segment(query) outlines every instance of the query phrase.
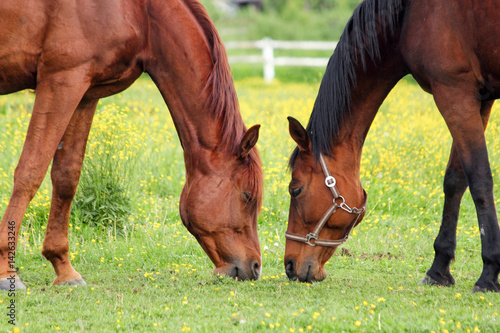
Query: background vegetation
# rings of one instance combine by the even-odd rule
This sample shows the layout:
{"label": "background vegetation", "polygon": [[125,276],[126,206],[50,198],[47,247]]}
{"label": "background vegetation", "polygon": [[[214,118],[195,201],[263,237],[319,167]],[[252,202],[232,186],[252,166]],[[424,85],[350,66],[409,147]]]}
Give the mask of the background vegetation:
{"label": "background vegetation", "polygon": [[[234,7],[221,6],[231,1],[202,0],[218,29],[223,41],[259,40],[265,37],[280,40],[315,40],[338,41],[345,25],[355,8],[361,1],[357,0],[285,0],[281,1],[269,0],[263,0],[261,12],[251,5],[238,10]],[[276,67],[276,79],[285,82],[308,82],[315,83],[320,82],[324,68],[292,67]],[[233,64],[233,75],[236,80],[252,77],[262,77],[262,65]],[[275,56],[296,56],[329,57],[333,51],[310,51],[288,50],[275,50]],[[228,50],[229,55],[240,54],[258,54],[259,50]]]}
{"label": "background vegetation", "polygon": [[253,5],[239,9],[220,6],[220,2],[215,2],[211,0],[203,0],[202,2],[206,7],[217,26],[222,37],[226,40],[255,40],[264,37],[286,40],[338,40],[344,28],[345,24],[355,8],[362,1],[356,0],[290,0],[282,1],[262,0],[262,10],[258,10]]}

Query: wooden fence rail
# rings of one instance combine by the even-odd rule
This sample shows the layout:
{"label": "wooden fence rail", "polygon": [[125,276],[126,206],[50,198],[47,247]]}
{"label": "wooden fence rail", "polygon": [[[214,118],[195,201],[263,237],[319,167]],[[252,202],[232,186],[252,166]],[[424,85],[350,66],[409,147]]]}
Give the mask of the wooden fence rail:
{"label": "wooden fence rail", "polygon": [[264,68],[264,78],[266,82],[270,82],[275,76],[275,66],[297,66],[320,67],[326,67],[329,58],[311,57],[274,57],[274,49],[303,50],[325,50],[333,52],[338,42],[308,41],[287,41],[273,40],[269,38],[265,38],[261,40],[255,41],[225,42],[226,49],[260,49],[263,55],[236,55],[228,57],[230,63],[262,63]]}

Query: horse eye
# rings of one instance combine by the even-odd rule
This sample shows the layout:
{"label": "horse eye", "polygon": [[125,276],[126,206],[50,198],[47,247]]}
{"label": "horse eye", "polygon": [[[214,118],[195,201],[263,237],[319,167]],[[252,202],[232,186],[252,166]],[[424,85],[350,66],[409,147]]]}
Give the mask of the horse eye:
{"label": "horse eye", "polygon": [[250,202],[252,199],[252,195],[250,193],[244,192],[243,191],[243,195],[244,197],[246,202]]}
{"label": "horse eye", "polygon": [[290,195],[294,198],[295,198],[301,194],[303,187],[298,188],[292,189],[290,191]]}

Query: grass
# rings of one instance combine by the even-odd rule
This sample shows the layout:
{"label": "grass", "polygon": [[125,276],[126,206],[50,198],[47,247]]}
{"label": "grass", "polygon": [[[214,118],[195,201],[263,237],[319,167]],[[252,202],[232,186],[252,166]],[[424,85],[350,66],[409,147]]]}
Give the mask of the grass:
{"label": "grass", "polygon": [[[451,271],[458,283],[450,288],[424,286],[419,284],[433,260],[432,242],[438,231],[443,198],[441,185],[451,140],[444,123],[435,107],[431,96],[425,94],[410,80],[403,80],[386,100],[373,124],[364,147],[361,175],[362,182],[369,195],[367,217],[327,265],[328,277],[321,283],[307,284],[287,281],[283,261],[288,204],[288,180],[287,159],[294,145],[287,133],[286,116],[291,115],[306,124],[319,84],[281,83],[264,84],[260,78],[236,81],[242,114],[247,125],[262,124],[259,146],[265,173],[265,196],[258,224],[263,263],[263,275],[260,280],[240,282],[212,276],[213,265],[195,240],[181,224],[178,214],[178,202],[184,179],[182,152],[172,121],[154,85],[144,76],[130,90],[100,102],[90,138],[86,167],[91,167],[92,158],[110,158],[125,167],[130,159],[133,168],[122,170],[118,167],[99,177],[117,177],[113,172],[126,172],[128,182],[121,187],[131,209],[120,232],[114,225],[104,229],[84,222],[78,214],[73,214],[69,233],[72,263],[88,283],[88,287],[50,286],[55,275],[51,266],[40,254],[50,197],[50,183],[47,178],[30,206],[22,227],[16,261],[21,277],[29,289],[15,293],[17,329],[28,332],[184,331],[201,332],[219,331],[354,332],[500,332],[499,295],[469,293],[481,272],[480,239],[471,195],[466,194],[460,213],[457,256]],[[0,123],[4,129],[0,136],[0,212],[5,210],[12,184],[12,176],[22,145],[34,96],[27,91],[0,98]],[[487,133],[495,183],[499,184],[499,113],[495,106]],[[98,151],[104,134],[115,133],[117,151]],[[0,314],[0,331],[14,331],[6,315]],[[0,307],[6,307],[11,298],[0,293]]]}

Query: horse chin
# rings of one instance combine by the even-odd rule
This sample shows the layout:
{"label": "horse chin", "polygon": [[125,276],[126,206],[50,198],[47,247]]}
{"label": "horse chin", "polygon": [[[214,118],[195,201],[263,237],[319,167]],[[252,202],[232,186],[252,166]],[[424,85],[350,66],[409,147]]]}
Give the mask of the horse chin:
{"label": "horse chin", "polygon": [[326,270],[321,265],[316,271],[316,272],[308,274],[310,276],[306,276],[306,279],[303,281],[301,282],[318,282],[322,281],[326,278],[327,274]]}
{"label": "horse chin", "polygon": [[215,268],[212,275],[218,276],[216,275],[231,277],[237,281],[249,280],[256,280],[260,277],[261,273],[261,268],[260,263],[256,260],[249,260],[244,264],[240,262],[227,264]]}
{"label": "horse chin", "polygon": [[326,278],[327,274],[326,270],[322,266],[318,266],[314,267],[313,266],[309,266],[307,270],[305,270],[300,274],[296,275],[292,280],[297,280],[301,282],[311,283],[316,282],[320,282],[324,280]]}
{"label": "horse chin", "polygon": [[315,281],[317,281],[319,282],[324,280],[327,276],[328,275],[325,269],[321,266],[315,276]]}

